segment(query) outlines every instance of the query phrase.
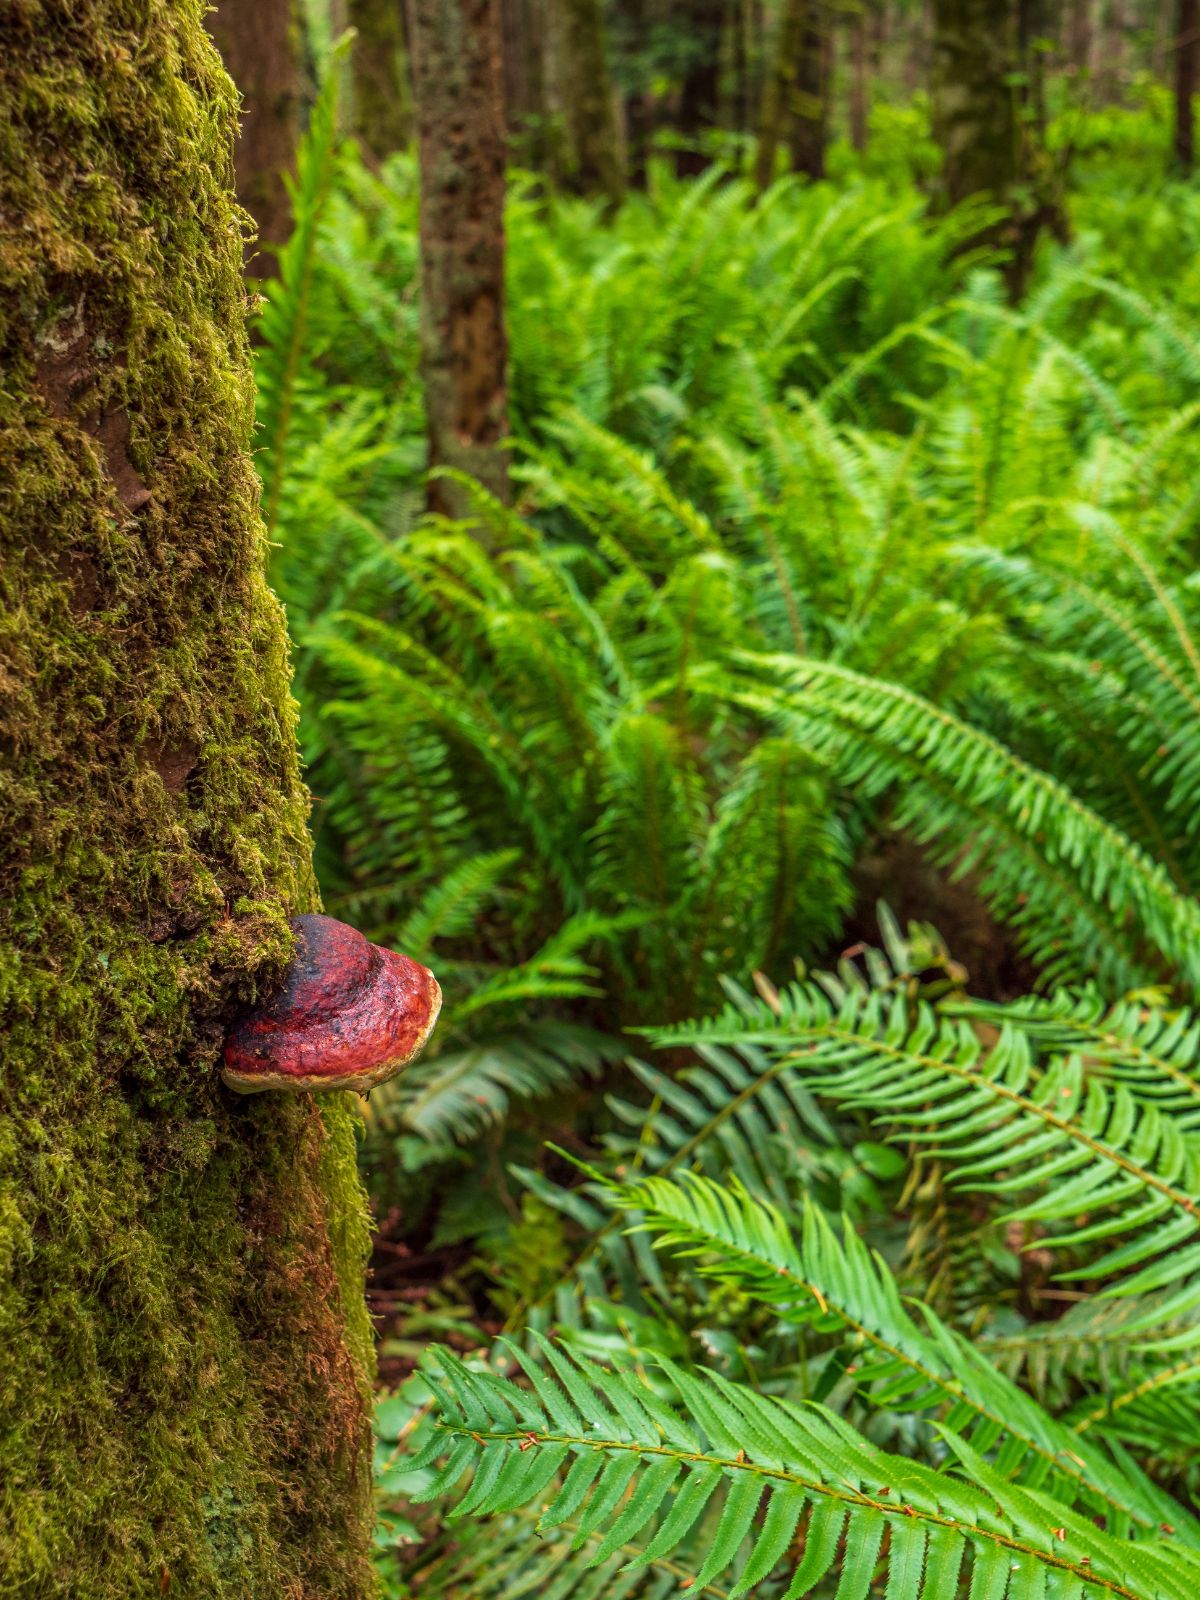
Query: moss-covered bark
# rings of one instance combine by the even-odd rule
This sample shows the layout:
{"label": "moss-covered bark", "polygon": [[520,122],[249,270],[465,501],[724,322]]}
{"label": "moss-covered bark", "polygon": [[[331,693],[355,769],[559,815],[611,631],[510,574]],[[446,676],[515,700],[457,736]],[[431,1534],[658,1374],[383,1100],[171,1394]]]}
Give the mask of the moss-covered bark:
{"label": "moss-covered bark", "polygon": [[1019,62],[1015,3],[1009,0],[934,0],[933,128],[943,153],[942,181],[946,199],[951,206],[980,193],[1003,199],[1020,177],[1021,144],[1018,123],[1019,102],[1015,77]]}
{"label": "moss-covered bark", "polygon": [[253,406],[244,325],[240,217],[229,194],[236,97],[202,28],[202,0],[5,0],[0,16],[0,1018],[0,1592],[28,1597],[361,1597],[370,1594],[366,1325],[361,1293],[365,1232],[349,1104],[230,1096],[214,1070],[230,1009],[277,978],[288,955],[287,915],[314,903],[303,789],[298,776],[283,616],[267,588],[249,440]]}

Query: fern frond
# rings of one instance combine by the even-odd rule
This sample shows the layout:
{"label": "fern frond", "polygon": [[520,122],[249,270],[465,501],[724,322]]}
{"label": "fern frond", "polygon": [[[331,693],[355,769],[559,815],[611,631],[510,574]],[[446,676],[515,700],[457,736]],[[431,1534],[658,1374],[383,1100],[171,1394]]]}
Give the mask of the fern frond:
{"label": "fern frond", "polygon": [[1027,1384],[1036,1396],[1056,1410],[1063,1410],[1077,1385],[1117,1393],[1142,1381],[1149,1364],[1142,1353],[1163,1345],[1171,1349],[1176,1338],[1190,1346],[1200,1343],[1200,1327],[1195,1313],[1176,1319],[1164,1313],[1168,1296],[1161,1293],[1153,1296],[1110,1299],[1089,1296],[1073,1305],[1058,1319],[1003,1332],[985,1331],[976,1338],[975,1345],[1006,1374]]}
{"label": "fern frond", "polygon": [[332,187],[336,163],[338,72],[330,71],[310,113],[309,125],[297,151],[297,176],[290,189],[294,222],[292,234],[278,256],[279,278],[266,289],[259,325],[264,350],[256,368],[260,403],[259,422],[267,463],[264,515],[269,536],[274,528],[288,468],[288,439],[299,387],[312,370],[322,347],[319,335],[314,339],[310,312],[319,232]]}
{"label": "fern frond", "polygon": [[900,686],[864,677],[832,664],[775,657],[759,664],[783,680],[783,689],[735,692],[737,699],[770,715],[833,764],[839,776],[865,796],[898,789],[895,820],[959,872],[976,867],[984,895],[1018,930],[1031,955],[1056,979],[1099,973],[1102,980],[1124,990],[1153,975],[1155,952],[1192,985],[1200,984],[1200,909],[1174,889],[1165,870],[1054,778],[1023,761],[994,738]]}
{"label": "fern frond", "polygon": [[621,1045],[603,1034],[577,1025],[545,1021],[529,1024],[511,1035],[493,1034],[476,1043],[425,1058],[377,1092],[378,1114],[384,1127],[409,1129],[431,1143],[472,1138],[485,1127],[499,1123],[509,1111],[511,1101],[542,1098],[582,1078],[598,1077],[604,1066],[620,1058]]}
{"label": "fern frond", "polygon": [[[1126,1532],[1128,1520],[1145,1534],[1179,1508],[1139,1477],[1126,1476],[1100,1452],[1082,1450],[1076,1435],[980,1357],[964,1337],[940,1322],[928,1307],[914,1304],[926,1328],[906,1309],[890,1271],[845,1225],[840,1239],[812,1200],[805,1201],[799,1238],[794,1236],[780,1211],[734,1184],[727,1188],[694,1173],[674,1182],[652,1177],[614,1190],[622,1210],[638,1212],[637,1228],[652,1233],[657,1244],[696,1262],[698,1270],[774,1307],[785,1321],[826,1331],[839,1327],[852,1336],[854,1383],[873,1403],[895,1412],[943,1410],[947,1426],[985,1456],[999,1445],[999,1465],[1007,1478],[1045,1488],[1068,1504],[1079,1493],[1085,1504],[1104,1515],[1109,1531]],[[1189,1528],[1192,1543],[1200,1545],[1200,1527]]]}
{"label": "fern frond", "polygon": [[1163,1112],[1170,1113],[1181,1130],[1191,1133],[1200,1125],[1200,1080],[1195,1071],[1200,1054],[1200,1020],[1187,1008],[1167,1012],[1135,999],[1108,1004],[1097,991],[1059,991],[1049,997],[1030,997],[1001,1006],[970,1001],[954,1009],[990,1021],[1002,1020],[1029,1033],[1031,1037],[1057,1052],[1077,1052],[1086,1058],[1090,1071],[1101,1067],[1107,1075],[1128,1085],[1137,1098],[1151,1101]]}
{"label": "fern frond", "polygon": [[[684,1591],[697,1562],[687,1560],[687,1546],[697,1543],[695,1531],[682,1550],[640,1562],[644,1547],[632,1542],[623,1544],[598,1566],[591,1560],[606,1534],[599,1529],[575,1544],[580,1524],[572,1517],[543,1535],[535,1530],[541,1506],[527,1505],[473,1527],[459,1523],[444,1532],[431,1547],[397,1565],[397,1575],[428,1600],[519,1600],[535,1592],[545,1600],[661,1600]],[[729,1590],[713,1583],[704,1593],[725,1600]]]}
{"label": "fern frond", "polygon": [[404,919],[394,936],[396,944],[415,959],[424,960],[433,941],[466,933],[497,885],[521,857],[517,850],[504,850],[469,857],[431,887]]}
{"label": "fern frond", "polygon": [[767,1006],[742,997],[719,1018],[671,1030],[652,1030],[657,1043],[752,1046],[803,1071],[810,1089],[847,1110],[867,1111],[951,1165],[957,1185],[1002,1196],[1034,1195],[1010,1214],[1015,1219],[1058,1225],[1071,1217],[1084,1221],[1075,1231],[1049,1233],[1042,1243],[1058,1249],[1080,1249],[1115,1238],[1125,1241],[1064,1275],[1096,1279],[1129,1272],[1105,1292],[1133,1295],[1171,1286],[1173,1316],[1200,1301],[1200,1142],[1152,1104],[1137,1101],[1123,1084],[1108,1087],[1087,1075],[1079,1056],[1052,1057],[1039,1069],[1024,1031],[1006,1025],[989,1048],[969,1025],[898,997],[849,993],[836,1005],[815,986],[794,985]]}
{"label": "fern frond", "polygon": [[[574,1519],[576,1547],[602,1528],[606,1535],[589,1559],[598,1566],[624,1544],[653,1528],[637,1563],[672,1553],[719,1489],[724,1489],[721,1514],[690,1588],[697,1592],[732,1571],[731,1597],[743,1595],[783,1565],[793,1598],[810,1593],[841,1557],[843,1592],[864,1597],[881,1563],[893,1600],[944,1600],[969,1556],[974,1590],[1024,1600],[1044,1595],[1049,1574],[1095,1595],[1185,1600],[1200,1575],[1200,1556],[1166,1540],[1122,1542],[1044,1494],[1012,1484],[948,1431],[947,1442],[970,1481],[883,1453],[822,1407],[775,1400],[712,1374],[692,1376],[663,1359],[654,1374],[604,1370],[540,1341],[548,1369],[513,1349],[530,1388],[469,1367],[443,1349],[426,1373],[438,1402],[439,1428],[419,1460],[424,1466],[446,1453],[446,1463],[425,1495],[431,1498],[450,1492],[470,1469],[473,1480],[452,1515],[487,1516],[546,1501],[539,1528]],[[685,1416],[663,1397],[663,1380],[688,1407]],[[789,1553],[804,1520],[804,1547],[799,1559]]]}

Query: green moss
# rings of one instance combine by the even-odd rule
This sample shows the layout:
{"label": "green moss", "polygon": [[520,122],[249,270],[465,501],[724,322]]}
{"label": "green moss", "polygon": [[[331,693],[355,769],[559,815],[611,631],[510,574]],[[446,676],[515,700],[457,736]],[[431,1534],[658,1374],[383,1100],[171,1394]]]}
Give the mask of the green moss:
{"label": "green moss", "polygon": [[354,1168],[354,1110],[268,1096],[242,1101],[221,1089],[215,1066],[232,1009],[278,977],[290,949],[287,916],[315,904],[282,613],[266,586],[255,480],[247,452],[253,411],[241,273],[241,218],[229,195],[235,101],[192,0],[10,0],[0,17],[0,486],[0,822],[0,1004],[6,1041],[0,1136],[0,1556],[6,1591],[24,1595],[358,1597],[371,1593],[366,1403],[370,1344],[361,1291],[366,1229]]}

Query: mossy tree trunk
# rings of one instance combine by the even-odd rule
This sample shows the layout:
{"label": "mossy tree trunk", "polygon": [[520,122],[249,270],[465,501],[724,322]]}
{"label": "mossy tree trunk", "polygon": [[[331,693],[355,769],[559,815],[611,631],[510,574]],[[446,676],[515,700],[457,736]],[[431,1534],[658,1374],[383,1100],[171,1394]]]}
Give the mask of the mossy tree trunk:
{"label": "mossy tree trunk", "polygon": [[403,0],[347,0],[346,20],[355,31],[349,61],[349,127],[370,163],[376,164],[407,145],[412,131],[411,101],[404,37]]}
{"label": "mossy tree trunk", "polygon": [[546,49],[545,0],[501,0],[503,88],[508,142],[512,159],[518,165],[539,173],[547,171],[550,161],[547,127],[545,64]]}
{"label": "mossy tree trunk", "polygon": [[[242,97],[241,128],[234,155],[238,198],[257,224],[259,258],[285,243],[291,227],[291,210],[284,176],[293,169],[304,101],[303,30],[297,0],[216,0],[207,21],[227,69]],[[250,269],[260,278],[274,270],[272,261],[259,259]]]}
{"label": "mossy tree trunk", "polygon": [[231,191],[236,96],[205,31],[202,0],[9,0],[0,12],[0,732],[0,1020],[5,1040],[0,1137],[0,1590],[39,1599],[131,1600],[131,1596],[360,1600],[373,1593],[369,1557],[368,1329],[363,1302],[365,1215],[354,1166],[354,1110],[345,1098],[234,1097],[218,1081],[219,1048],[233,1009],[277,981],[289,953],[288,915],[315,903],[282,613],[263,580],[264,545],[249,447],[253,415],[238,218]]}
{"label": "mossy tree trunk", "polygon": [[1013,80],[1018,64],[1015,7],[1007,0],[934,0],[933,122],[935,134],[943,154],[942,185],[947,202],[952,205],[981,193],[1004,197],[1020,177],[1017,92]]}
{"label": "mossy tree trunk", "polygon": [[[410,39],[420,166],[421,342],[430,468],[452,468],[471,474],[504,499],[508,493],[507,456],[500,446],[507,429],[504,279],[505,128],[502,95],[499,0],[412,0]],[[452,515],[466,514],[467,502],[454,482],[433,477],[429,489],[429,509]]]}

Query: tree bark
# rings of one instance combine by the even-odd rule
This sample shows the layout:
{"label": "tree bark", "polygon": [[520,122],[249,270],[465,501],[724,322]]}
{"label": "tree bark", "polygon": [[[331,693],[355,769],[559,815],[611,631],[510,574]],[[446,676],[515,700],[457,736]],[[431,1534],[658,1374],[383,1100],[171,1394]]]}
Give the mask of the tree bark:
{"label": "tree bark", "polygon": [[732,127],[739,136],[751,131],[752,123],[750,111],[751,95],[748,43],[749,22],[747,0],[733,0],[731,23],[731,69],[733,81],[732,102]]}
{"label": "tree bark", "polygon": [[933,129],[943,154],[942,185],[947,203],[954,205],[982,192],[1003,199],[1019,176],[1019,141],[1016,94],[1010,78],[1017,68],[1015,17],[1011,4],[996,5],[994,0],[934,0]]}
{"label": "tree bark", "polygon": [[202,0],[7,0],[0,24],[0,394],[0,1002],[6,1050],[0,1128],[0,1585],[9,1595],[116,1600],[152,1595],[366,1600],[372,1594],[368,1426],[370,1334],[364,1307],[365,1211],[355,1172],[354,1110],[344,1096],[238,1098],[219,1084],[223,1032],[238,1004],[278,982],[291,947],[286,917],[315,904],[304,791],[299,778],[283,616],[264,579],[264,540],[249,446],[254,412],[232,163],[237,97],[204,30]]}
{"label": "tree bark", "polygon": [[772,57],[765,74],[754,173],[755,189],[760,196],[774,179],[778,147],[784,132],[809,17],[810,0],[785,0]]}
{"label": "tree bark", "polygon": [[1086,75],[1090,82],[1095,70],[1095,51],[1096,35],[1095,0],[1070,0],[1066,26],[1068,59],[1077,75]]}
{"label": "tree bark", "polygon": [[687,8],[686,21],[689,35],[690,59],[682,84],[676,130],[683,143],[676,153],[675,165],[677,176],[699,176],[711,163],[711,157],[704,147],[705,135],[718,127],[720,107],[720,57],[725,5],[723,0],[694,0]]}
{"label": "tree bark", "polygon": [[831,53],[832,37],[825,18],[817,19],[815,6],[810,3],[801,35],[798,53],[790,86],[790,153],[792,170],[815,180],[824,177],[827,128],[828,85],[832,69]]}
{"label": "tree bark", "polygon": [[[507,457],[499,445],[506,431],[506,340],[504,314],[505,129],[502,102],[498,0],[413,0],[411,45],[420,169],[421,343],[431,469],[446,467],[470,473],[503,499],[508,495]],[[468,504],[459,486],[435,477],[430,480],[429,507],[449,515],[464,515]]]}
{"label": "tree bark", "polygon": [[624,96],[621,108],[626,159],[626,180],[630,188],[645,192],[649,183],[651,150],[655,129],[655,81],[658,75],[657,53],[651,43],[654,29],[663,22],[662,0],[618,0],[608,13],[610,24],[609,42],[615,58],[621,62]]}
{"label": "tree bark", "polygon": [[[304,99],[302,28],[292,0],[215,0],[216,7],[207,20],[227,69],[243,97],[241,129],[235,152],[237,196],[257,225],[260,258],[285,243],[291,228],[291,210],[284,176],[293,170]],[[270,275],[274,262],[259,260],[256,276]],[[247,248],[248,264],[256,252]]]}
{"label": "tree bark", "polygon": [[347,22],[355,31],[349,59],[349,130],[358,141],[369,164],[376,165],[408,144],[412,129],[411,106],[404,36],[403,0],[347,0]]}
{"label": "tree bark", "polygon": [[1190,174],[1194,164],[1194,97],[1200,65],[1200,0],[1178,0],[1175,58],[1175,101],[1174,158],[1177,169],[1184,174]]}
{"label": "tree bark", "polygon": [[602,0],[560,0],[561,93],[568,140],[568,178],[581,193],[602,195],[615,208],[624,194],[624,174],[616,127],[614,93],[608,61]]}
{"label": "tree bark", "polygon": [[503,94],[509,146],[517,163],[537,172],[545,171],[548,160],[546,133],[545,58],[546,50],[544,0],[501,0]]}
{"label": "tree bark", "polygon": [[1043,226],[1065,238],[1067,229],[1060,201],[1059,180],[1046,147],[1042,57],[1038,42],[1052,35],[1058,23],[1050,0],[1009,0],[1001,7],[989,0],[934,0],[933,128],[943,153],[942,189],[945,202],[951,206],[977,195],[986,195],[1008,207],[1008,217],[998,227],[986,229],[973,242],[997,241],[1009,251],[1004,271],[1011,300],[1020,300],[1031,272],[1035,244]]}
{"label": "tree bark", "polygon": [[869,32],[866,0],[860,4],[850,20],[849,126],[851,145],[857,153],[865,152],[867,146],[870,103]]}

